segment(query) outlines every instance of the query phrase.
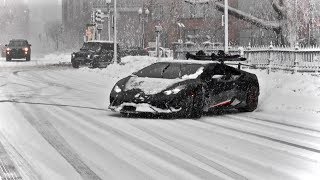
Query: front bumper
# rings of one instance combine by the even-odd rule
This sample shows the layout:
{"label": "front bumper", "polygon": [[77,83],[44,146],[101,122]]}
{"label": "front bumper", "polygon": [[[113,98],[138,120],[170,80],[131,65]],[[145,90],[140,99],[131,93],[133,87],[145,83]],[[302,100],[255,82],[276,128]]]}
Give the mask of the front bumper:
{"label": "front bumper", "polygon": [[146,103],[136,104],[138,103],[122,103],[121,105],[117,106],[109,106],[109,109],[115,112],[134,113],[132,114],[141,113],[145,113],[160,114],[177,113],[181,111],[182,109],[183,108],[176,109],[172,107],[170,107],[167,109],[162,109],[151,105]]}
{"label": "front bumper", "polygon": [[109,109],[115,112],[132,113],[148,113],[159,114],[178,113],[183,110],[183,109],[188,103],[187,98],[183,98],[180,96],[175,96],[177,95],[171,96],[158,95],[152,96],[144,96],[135,98],[131,98],[127,96],[123,95],[119,95],[114,97],[112,95],[110,98],[110,104]]}
{"label": "front bumper", "polygon": [[71,62],[77,62],[83,65],[86,64],[91,63],[93,60],[91,58],[85,57],[75,57],[71,59]]}
{"label": "front bumper", "polygon": [[19,59],[28,57],[30,54],[30,52],[27,52],[22,49],[12,49],[14,50],[6,51],[6,57],[14,58]]}

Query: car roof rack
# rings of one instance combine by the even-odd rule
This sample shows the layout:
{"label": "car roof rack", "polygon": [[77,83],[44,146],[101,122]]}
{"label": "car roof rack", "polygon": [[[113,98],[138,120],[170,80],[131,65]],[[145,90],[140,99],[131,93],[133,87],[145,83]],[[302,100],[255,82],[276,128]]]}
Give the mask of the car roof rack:
{"label": "car roof rack", "polygon": [[206,55],[204,51],[203,50],[199,50],[195,55],[190,53],[191,52],[187,52],[186,57],[187,61],[189,59],[197,60],[201,60],[216,61],[223,63],[226,61],[244,61],[247,59],[245,58],[244,58],[239,55],[229,55],[225,54],[225,52],[221,50],[219,50],[217,54],[213,53],[210,55]]}

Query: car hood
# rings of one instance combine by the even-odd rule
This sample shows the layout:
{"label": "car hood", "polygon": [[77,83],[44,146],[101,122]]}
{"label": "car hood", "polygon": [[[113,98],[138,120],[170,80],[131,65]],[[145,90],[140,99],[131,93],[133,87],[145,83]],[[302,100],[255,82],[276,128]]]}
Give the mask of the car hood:
{"label": "car hood", "polygon": [[186,84],[187,81],[190,81],[190,79],[178,79],[180,78],[174,79],[170,79],[154,78],[150,78],[142,77],[130,76],[124,85],[124,91],[136,90],[140,90],[145,93],[143,94],[150,95],[154,95],[159,93],[170,88],[172,88],[181,85]]}

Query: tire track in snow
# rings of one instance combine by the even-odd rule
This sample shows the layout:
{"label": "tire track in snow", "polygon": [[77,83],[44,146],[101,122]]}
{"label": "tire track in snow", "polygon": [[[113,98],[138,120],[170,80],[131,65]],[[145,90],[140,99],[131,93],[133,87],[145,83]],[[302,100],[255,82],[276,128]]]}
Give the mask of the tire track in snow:
{"label": "tire track in snow", "polygon": [[[312,132],[319,133],[320,133],[320,130],[315,129],[306,127],[304,127],[296,125],[285,123],[274,120],[267,119],[263,119],[261,118],[248,115],[244,115],[240,114],[239,117],[242,117],[254,119],[260,121],[271,123],[272,123],[276,124],[290,127],[295,128],[297,128]],[[228,117],[234,118],[232,117],[236,117],[238,116],[234,116],[228,115]]]}
{"label": "tire track in snow", "polygon": [[[41,178],[36,174],[34,169],[32,167],[26,160],[16,149],[6,138],[3,134],[0,133],[0,138],[1,144],[2,142],[4,146],[6,151],[10,157],[14,160],[14,165],[15,163],[17,170],[18,168],[19,174],[22,176],[18,179],[29,180],[40,180]],[[5,177],[4,180],[6,180]],[[0,178],[1,180],[1,176]]]}
{"label": "tire track in snow", "polygon": [[29,112],[30,108],[27,109],[21,106],[17,105],[17,109],[25,116],[28,121],[42,136],[69,164],[77,171],[84,180],[102,180],[99,176],[88,167],[81,159],[81,158],[59,133],[51,123],[45,119],[40,119],[34,116],[30,113]]}
{"label": "tire track in snow", "polygon": [[[281,169],[273,169],[271,171],[272,164],[266,165],[264,161],[260,159],[252,158],[249,154],[231,151],[229,149],[229,145],[235,144],[230,140],[223,143],[219,142],[221,137],[228,139],[235,139],[232,137],[228,137],[229,135],[221,133],[220,131],[216,132],[207,128],[203,129],[204,124],[195,124],[195,121],[185,120],[187,121],[181,121],[170,123],[171,124],[165,123],[160,125],[158,124],[154,124],[148,121],[144,122],[143,125],[138,125],[150,131],[158,134],[168,139],[181,146],[181,148],[185,149],[192,152],[194,151],[199,154],[203,154],[206,158],[212,161],[216,162],[227,169],[248,179],[261,179],[262,176],[266,179],[295,179],[287,172],[282,172]],[[242,139],[240,145],[243,143],[254,144],[250,141],[246,142]],[[197,131],[202,132],[194,139],[194,133],[197,133]],[[261,149],[261,145],[255,145],[255,148]],[[210,135],[213,138],[211,143]],[[215,138],[218,134],[220,137]],[[237,145],[232,148],[236,149]],[[189,129],[193,129],[192,133]]]}
{"label": "tire track in snow", "polygon": [[231,130],[232,129],[227,129],[223,127],[218,126],[214,124],[210,124],[201,122],[202,121],[197,120],[197,124],[186,122],[180,124],[189,127],[197,127],[198,129],[212,133],[217,133],[223,136],[234,138],[238,139],[242,141],[251,143],[269,150],[277,151],[287,155],[294,156],[300,159],[307,160],[312,162],[316,162],[320,161],[320,154],[310,151],[291,146],[277,142],[271,141],[267,139],[262,138],[248,134]]}
{"label": "tire track in snow", "polygon": [[227,125],[222,125],[213,121],[209,122],[205,121],[197,121],[200,122],[208,124],[212,124],[219,127],[230,130],[242,133],[247,134],[261,138],[266,139],[271,141],[280,143],[294,147],[306,150],[317,153],[320,153],[320,150],[318,149],[295,143],[284,140],[279,139],[271,137],[264,135],[259,134],[252,132],[250,132],[246,130],[242,130],[231,127],[225,126]]}
{"label": "tire track in snow", "polygon": [[[99,158],[106,161],[102,167],[98,167],[103,170],[104,175],[105,177],[106,171],[112,171],[107,173],[108,179],[116,179],[111,177],[123,177],[123,179],[132,179],[132,177],[136,177],[133,179],[168,179],[168,178],[172,172],[165,171],[163,167],[154,165],[153,157],[151,157],[137,146],[118,136],[111,133],[107,130],[100,126],[91,125],[93,124],[89,121],[85,121],[72,113],[71,114],[69,109],[64,109],[56,107],[56,112],[58,112],[58,115],[51,114],[57,118],[55,125],[67,127],[69,131],[73,132],[73,136],[77,134],[77,137],[72,137],[73,140],[80,138],[93,149],[87,148],[91,150],[89,150],[89,155],[86,157],[91,157],[96,150],[99,154],[103,150],[103,157]],[[128,172],[128,174],[124,174],[118,175],[117,172],[120,173],[124,172]],[[81,152],[85,155],[88,150],[86,150]],[[70,119],[70,121],[66,121],[65,119]],[[94,164],[99,164],[99,162],[95,162]],[[145,160],[142,158],[149,157]],[[93,161],[92,159],[89,160]]]}
{"label": "tire track in snow", "polygon": [[171,146],[189,155],[213,168],[228,176],[233,179],[240,180],[244,180],[249,179],[236,172],[231,170],[224,166],[212,160],[207,158],[200,154],[196,152],[193,152],[187,148],[184,147],[184,146],[177,143],[157,133],[151,131],[146,128],[142,127],[139,127],[135,125],[132,125],[144,132],[153,136]]}
{"label": "tire track in snow", "polygon": [[[141,132],[145,134],[145,132],[129,124],[123,123],[123,129],[119,129],[119,128],[106,123],[101,124],[101,123],[96,122],[96,120],[86,114],[76,111],[72,109],[69,109],[69,112],[71,112],[77,116],[82,117],[86,121],[90,123],[95,126],[102,128],[109,132],[130,142],[159,157],[164,160],[168,161],[168,163],[174,164],[179,166],[179,168],[183,169],[187,172],[189,172],[197,176],[201,179],[226,179],[222,178],[216,174],[214,174],[206,169],[201,167],[199,167],[195,164],[193,164],[187,160],[184,160],[179,154],[174,154],[163,147],[159,147],[150,142],[143,140],[143,137],[137,137],[134,132]],[[190,158],[195,160],[201,164],[203,164],[208,167],[215,171],[220,172],[222,175],[223,173],[213,168],[200,160],[185,152],[164,142],[153,136],[150,135],[145,137],[151,137],[156,139],[162,143],[166,144],[177,151],[184,155],[182,156],[187,156]],[[132,132],[127,130],[128,127],[136,129]]]}

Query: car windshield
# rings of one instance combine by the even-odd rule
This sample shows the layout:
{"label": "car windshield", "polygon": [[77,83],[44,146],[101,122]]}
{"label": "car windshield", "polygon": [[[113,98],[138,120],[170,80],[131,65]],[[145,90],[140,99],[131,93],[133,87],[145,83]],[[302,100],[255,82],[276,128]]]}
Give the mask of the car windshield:
{"label": "car windshield", "polygon": [[82,50],[90,50],[95,51],[99,49],[100,47],[100,45],[96,43],[84,43],[81,49]]}
{"label": "car windshield", "polygon": [[139,77],[159,78],[168,79],[173,79],[185,77],[192,75],[197,73],[199,69],[203,68],[204,65],[200,64],[192,64],[174,63],[158,63],[151,65],[133,74]]}
{"label": "car windshield", "polygon": [[26,46],[29,44],[25,41],[10,41],[9,44],[9,46]]}

